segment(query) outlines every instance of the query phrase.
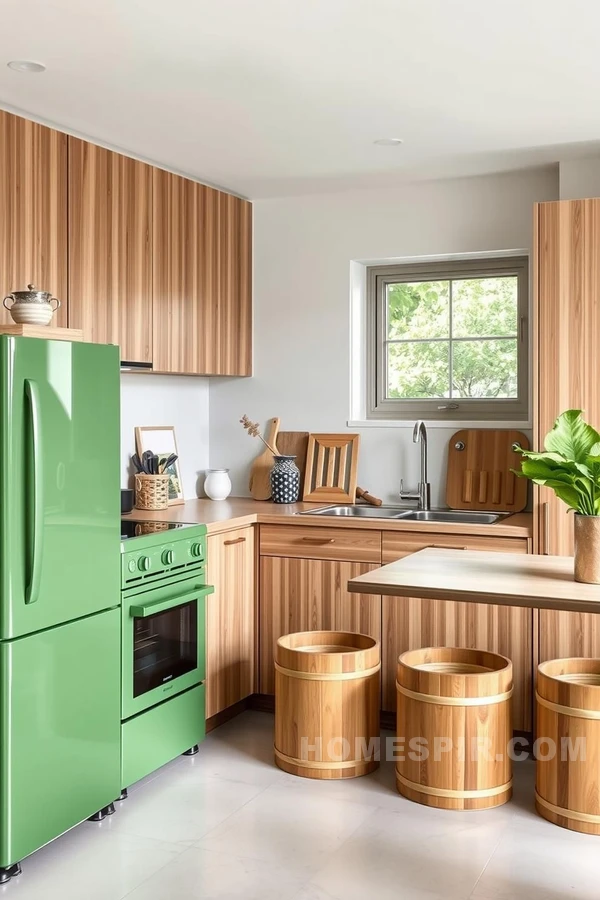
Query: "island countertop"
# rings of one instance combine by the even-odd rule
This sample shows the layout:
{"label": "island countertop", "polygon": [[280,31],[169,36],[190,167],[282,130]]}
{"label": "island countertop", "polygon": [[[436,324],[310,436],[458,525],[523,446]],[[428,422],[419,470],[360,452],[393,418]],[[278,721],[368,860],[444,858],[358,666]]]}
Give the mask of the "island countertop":
{"label": "island countertop", "polygon": [[348,590],[352,593],[378,594],[399,597],[414,597],[543,609],[600,613],[600,585],[578,583],[574,579],[572,557],[487,552],[474,550],[455,550],[428,548],[348,581]]}

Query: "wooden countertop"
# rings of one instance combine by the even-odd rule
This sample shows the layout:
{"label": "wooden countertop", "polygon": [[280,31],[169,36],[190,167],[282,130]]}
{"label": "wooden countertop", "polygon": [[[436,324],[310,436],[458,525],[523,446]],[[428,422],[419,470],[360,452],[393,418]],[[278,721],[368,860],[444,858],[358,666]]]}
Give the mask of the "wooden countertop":
{"label": "wooden countertop", "polygon": [[430,599],[438,599],[579,612],[600,612],[600,586],[574,582],[572,557],[566,557],[427,548],[350,581],[348,585],[349,592]]}
{"label": "wooden countertop", "polygon": [[267,501],[257,501],[247,498],[230,498],[224,501],[213,501],[206,499],[189,500],[183,504],[170,506],[166,511],[146,511],[134,509],[132,513],[123,517],[136,521],[165,521],[198,524],[207,524],[208,534],[225,531],[257,523],[264,524],[280,524],[302,526],[326,526],[338,528],[355,528],[376,530],[463,535],[490,535],[527,538],[532,537],[532,513],[515,514],[492,525],[445,523],[404,522],[399,520],[313,516],[300,516],[295,513],[307,510],[321,508],[329,504],[300,502],[295,504],[280,505]]}

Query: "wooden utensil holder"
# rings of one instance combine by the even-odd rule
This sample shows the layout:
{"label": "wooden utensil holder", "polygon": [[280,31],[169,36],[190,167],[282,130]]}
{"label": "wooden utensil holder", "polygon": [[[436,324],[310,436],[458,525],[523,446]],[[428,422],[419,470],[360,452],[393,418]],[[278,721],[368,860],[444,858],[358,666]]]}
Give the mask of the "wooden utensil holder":
{"label": "wooden utensil holder", "polygon": [[148,510],[160,510],[168,508],[170,475],[158,475],[136,474],[135,479],[136,500],[135,505],[137,509]]}

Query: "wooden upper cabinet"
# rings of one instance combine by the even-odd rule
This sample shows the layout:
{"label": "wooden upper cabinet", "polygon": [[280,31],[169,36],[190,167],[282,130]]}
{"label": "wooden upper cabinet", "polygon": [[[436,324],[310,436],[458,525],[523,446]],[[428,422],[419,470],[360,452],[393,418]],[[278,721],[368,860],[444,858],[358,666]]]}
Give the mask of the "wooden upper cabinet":
{"label": "wooden upper cabinet", "polygon": [[151,223],[152,168],[144,163],[69,136],[69,327],[83,329],[85,338],[94,342],[119,344],[123,361],[152,362],[152,302]]}
{"label": "wooden upper cabinet", "polygon": [[250,375],[252,346],[251,247],[251,203],[162,170],[153,169],[153,298],[154,310],[153,365],[154,371],[212,375]]}
{"label": "wooden upper cabinet", "polygon": [[[537,329],[534,368],[538,372],[535,393],[537,407],[535,439],[539,450],[558,415],[566,409],[577,408],[585,411],[585,418],[596,428],[600,428],[600,382],[598,376],[598,335],[600,331],[600,198],[542,203],[535,206],[535,298]],[[540,660],[570,656],[600,656],[600,615],[548,611],[543,609],[540,613]],[[573,555],[573,520],[565,505],[549,488],[534,488],[534,523],[537,552],[558,555]]]}
{"label": "wooden upper cabinet", "polygon": [[[62,305],[53,320],[53,324],[63,326],[67,325],[67,139],[66,135],[33,122],[0,110],[0,271],[2,280],[0,300],[12,290],[25,290],[28,283],[33,283],[40,289],[49,291],[61,301]],[[0,311],[0,324],[13,323],[9,313],[2,307]]]}

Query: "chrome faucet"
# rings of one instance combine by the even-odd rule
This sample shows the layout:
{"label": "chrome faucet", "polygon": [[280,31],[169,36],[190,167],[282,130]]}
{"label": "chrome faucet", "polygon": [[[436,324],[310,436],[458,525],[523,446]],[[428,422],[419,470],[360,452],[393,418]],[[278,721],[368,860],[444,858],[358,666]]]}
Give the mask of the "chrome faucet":
{"label": "chrome faucet", "polygon": [[422,420],[417,420],[414,427],[413,434],[413,442],[421,444],[420,463],[420,480],[416,492],[408,492],[404,491],[403,479],[400,484],[400,498],[403,500],[418,500],[418,510],[430,510],[430,485],[427,479],[428,475],[427,432],[425,424]]}

